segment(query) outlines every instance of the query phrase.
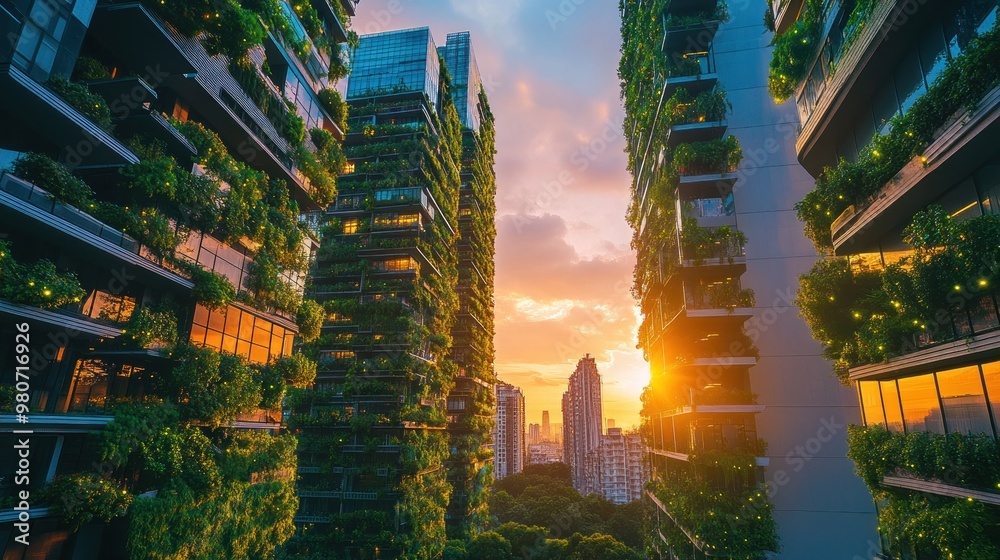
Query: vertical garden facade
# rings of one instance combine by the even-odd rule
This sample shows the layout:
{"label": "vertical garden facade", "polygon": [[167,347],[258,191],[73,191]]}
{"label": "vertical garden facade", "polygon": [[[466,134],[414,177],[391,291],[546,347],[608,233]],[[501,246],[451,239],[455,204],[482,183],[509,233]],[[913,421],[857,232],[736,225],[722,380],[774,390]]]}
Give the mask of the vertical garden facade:
{"label": "vertical garden facade", "polygon": [[775,100],[793,99],[802,125],[795,139],[796,155],[816,181],[795,208],[815,246],[830,256],[802,276],[799,298],[803,314],[842,380],[857,391],[862,421],[851,427],[849,454],[876,501],[881,538],[876,549],[889,558],[992,558],[1000,554],[997,424],[998,368],[996,273],[998,154],[996,143],[1000,75],[994,62],[999,51],[996,2],[925,2],[915,10],[905,2],[806,3],[789,12],[787,29],[776,36],[769,85]]}
{"label": "vertical garden facade", "polygon": [[495,374],[493,369],[494,351],[494,299],[495,213],[496,179],[494,169],[495,125],[468,32],[449,34],[439,53],[452,77],[451,95],[462,124],[462,151],[458,208],[458,286],[459,307],[452,333],[453,341],[452,356],[458,369],[454,387],[449,394],[447,405],[451,451],[448,467],[453,490],[447,516],[450,537],[461,538],[482,530],[488,518],[486,492],[492,481],[492,441]]}
{"label": "vertical garden facade", "polygon": [[[321,335],[307,350],[319,362],[315,389],[297,393],[291,400],[289,426],[300,437],[300,528],[287,550],[299,555],[337,553],[346,558],[396,557],[431,558],[445,546],[447,516],[461,529],[480,507],[474,484],[488,484],[489,470],[486,461],[475,425],[458,413],[492,405],[491,401],[466,397],[459,382],[464,376],[484,384],[491,383],[492,339],[469,338],[459,318],[475,312],[465,291],[478,286],[470,283],[465,259],[492,259],[492,240],[464,251],[461,242],[492,227],[492,121],[481,90],[475,92],[471,107],[455,83],[478,89],[467,68],[456,72],[463,82],[453,81],[427,27],[363,36],[352,54],[352,71],[346,98],[350,114],[344,148],[346,162],[338,183],[339,195],[323,216],[323,239],[312,277],[312,291],[326,313]],[[485,203],[470,224],[468,238],[461,224],[462,195],[473,191]],[[489,154],[468,152],[468,158],[479,167],[463,176],[466,136],[489,143]],[[491,353],[479,356],[463,350],[473,342]],[[474,110],[482,133],[464,124]],[[460,496],[466,505],[450,508]]]}
{"label": "vertical garden facade", "polygon": [[[304,294],[307,267],[318,246],[318,235],[303,218],[335,197],[346,111],[331,85],[347,72],[344,58],[354,2],[52,2],[3,2],[0,26],[10,40],[0,51],[0,95],[4,100],[0,138],[0,214],[5,225],[0,256],[4,333],[0,429],[5,445],[14,445],[14,429],[33,429],[30,483],[15,481],[13,456],[0,463],[0,491],[6,506],[22,489],[30,492],[32,531],[29,547],[18,544],[11,516],[0,520],[5,557],[158,558],[268,556],[293,533],[296,438],[279,434],[286,389],[311,385],[316,365],[295,351],[295,340],[317,337],[323,311]],[[14,369],[13,327],[21,323],[31,329],[28,379]],[[11,413],[19,404],[28,416],[26,424]]]}
{"label": "vertical garden facade", "polygon": [[[710,556],[756,559],[777,548],[777,534],[762,481],[763,448],[756,434],[754,415],[762,410],[750,393],[748,368],[756,363],[756,350],[742,329],[752,312],[754,294],[741,286],[740,277],[746,270],[745,235],[737,228],[733,188],[742,153],[738,140],[726,132],[730,105],[717,73],[713,43],[720,24],[729,18],[725,2],[663,1],[649,3],[628,1],[621,3],[623,48],[620,69],[626,113],[625,129],[633,187],[628,218],[634,230],[633,243],[638,255],[633,290],[643,312],[638,343],[650,365],[651,381],[643,393],[642,425],[652,477],[646,495],[655,505],[655,529],[650,541],[661,558],[704,558]],[[737,351],[727,361],[718,357],[732,349]]]}
{"label": "vertical garden facade", "polygon": [[[653,476],[648,495],[657,505],[659,531],[650,536],[664,557],[719,557],[843,558],[866,554],[869,539],[876,540],[874,508],[846,455],[846,424],[858,420],[852,392],[840,386],[795,309],[793,286],[817,259],[791,208],[812,182],[790,150],[796,127],[794,111],[774,106],[766,85],[771,40],[757,7],[677,0],[670,2],[623,2],[623,54],[620,70],[626,114],[625,128],[634,188],[630,216],[638,259],[634,292],[644,312],[638,340],[650,363],[651,381],[643,396],[644,433]],[[821,528],[839,526],[837,535]]]}

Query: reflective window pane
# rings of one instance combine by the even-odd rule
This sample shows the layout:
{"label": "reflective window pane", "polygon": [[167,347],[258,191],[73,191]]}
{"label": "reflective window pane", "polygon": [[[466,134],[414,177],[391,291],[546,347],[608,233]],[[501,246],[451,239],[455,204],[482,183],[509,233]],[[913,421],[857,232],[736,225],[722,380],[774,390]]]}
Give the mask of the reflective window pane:
{"label": "reflective window pane", "polygon": [[882,403],[880,394],[879,383],[875,381],[860,381],[859,388],[866,425],[870,426],[885,423],[882,407]]}
{"label": "reflective window pane", "polygon": [[898,384],[902,405],[905,426],[907,431],[926,431],[943,434],[945,433],[943,421],[933,374],[923,375],[899,379]]}
{"label": "reflective window pane", "polygon": [[987,408],[978,366],[970,366],[937,373],[938,384],[947,428],[949,433],[985,433],[992,434],[989,415]]}
{"label": "reflective window pane", "polygon": [[995,427],[998,433],[1000,433],[1000,361],[982,364],[982,371],[989,403],[996,423]]}
{"label": "reflective window pane", "polygon": [[880,382],[882,396],[887,424],[886,425],[888,429],[897,432],[903,432],[903,420],[898,391],[894,380]]}

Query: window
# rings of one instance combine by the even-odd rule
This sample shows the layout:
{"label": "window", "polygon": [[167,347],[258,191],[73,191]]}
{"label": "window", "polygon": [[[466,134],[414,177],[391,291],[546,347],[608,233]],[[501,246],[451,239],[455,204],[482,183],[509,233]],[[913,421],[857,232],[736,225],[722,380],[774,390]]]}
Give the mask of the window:
{"label": "window", "polygon": [[881,396],[878,382],[874,381],[861,381],[859,384],[860,397],[866,425],[871,426],[885,423],[885,418],[883,413]]}
{"label": "window", "polygon": [[898,384],[902,405],[905,427],[907,431],[927,431],[941,434],[945,433],[942,416],[933,374],[926,374],[917,376],[899,379]]}
{"label": "window", "polygon": [[136,309],[136,299],[126,295],[113,294],[95,289],[83,303],[81,313],[95,319],[117,323],[127,323]]}
{"label": "window", "polygon": [[417,270],[418,268],[416,261],[411,257],[402,257],[404,258],[399,258],[382,261],[376,261],[373,265],[375,271],[380,272],[413,271]]}
{"label": "window", "polygon": [[19,36],[13,57],[14,62],[22,69],[43,81],[49,76],[53,69],[60,44],[67,27],[68,22],[67,18],[60,14],[58,9],[46,0],[36,0],[33,4]]}
{"label": "window", "polygon": [[978,365],[976,365],[936,373],[946,425],[948,433],[976,434],[981,433],[993,434]]}
{"label": "window", "polygon": [[985,382],[985,386],[997,433],[1000,433],[1000,360],[994,362],[986,363],[981,366],[983,378]]}
{"label": "window", "polygon": [[420,223],[420,218],[418,214],[406,214],[391,213],[376,215],[374,219],[374,227],[377,229],[401,229],[411,227]]}
{"label": "window", "polygon": [[421,196],[421,189],[416,187],[411,187],[407,188],[399,188],[379,190],[375,192],[375,198],[376,202],[398,202],[402,203],[420,200]]}
{"label": "window", "polygon": [[221,310],[211,311],[198,304],[196,309],[190,338],[191,342],[222,352],[238,355],[247,359],[252,363],[265,364],[273,358],[291,355],[294,333],[279,325],[234,306]]}
{"label": "window", "polygon": [[880,385],[886,421],[886,426],[889,430],[897,432],[903,432],[903,417],[900,405],[898,389],[894,380],[880,382]]}
{"label": "window", "polygon": [[104,407],[117,401],[130,400],[142,400],[151,377],[143,367],[126,364],[109,363],[102,360],[79,360],[74,369],[71,393],[67,408],[67,412],[102,412]]}
{"label": "window", "polygon": [[343,223],[343,233],[347,235],[357,234],[359,230],[360,220],[356,218],[352,218],[350,219],[345,219]]}

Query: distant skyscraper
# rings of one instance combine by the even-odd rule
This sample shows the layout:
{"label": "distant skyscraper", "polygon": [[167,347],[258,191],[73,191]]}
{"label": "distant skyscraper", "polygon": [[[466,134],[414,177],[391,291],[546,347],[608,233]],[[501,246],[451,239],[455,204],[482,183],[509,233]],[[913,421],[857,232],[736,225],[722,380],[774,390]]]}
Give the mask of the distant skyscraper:
{"label": "distant skyscraper", "polygon": [[646,477],[642,458],[643,450],[641,434],[624,434],[621,428],[609,427],[607,434],[602,436],[600,448],[596,452],[597,475],[600,494],[612,503],[621,504],[641,498]]}
{"label": "distant skyscraper", "polygon": [[523,469],[525,453],[525,409],[524,396],[519,388],[509,384],[500,382],[496,386],[496,426],[494,435],[495,455],[495,479],[501,479],[509,475],[518,473]]}
{"label": "distant skyscraper", "polygon": [[569,379],[569,386],[562,399],[564,446],[564,461],[571,467],[573,486],[583,494],[599,491],[599,485],[596,479],[595,452],[601,441],[602,423],[601,380],[594,359],[588,354],[578,362],[576,369]]}
{"label": "distant skyscraper", "polygon": [[542,411],[541,437],[543,441],[551,441],[552,435],[550,427],[550,420],[549,411]]}
{"label": "distant skyscraper", "polygon": [[531,423],[533,424],[529,424],[528,431],[528,444],[533,444],[537,443],[541,440],[540,431],[540,425],[536,423]]}

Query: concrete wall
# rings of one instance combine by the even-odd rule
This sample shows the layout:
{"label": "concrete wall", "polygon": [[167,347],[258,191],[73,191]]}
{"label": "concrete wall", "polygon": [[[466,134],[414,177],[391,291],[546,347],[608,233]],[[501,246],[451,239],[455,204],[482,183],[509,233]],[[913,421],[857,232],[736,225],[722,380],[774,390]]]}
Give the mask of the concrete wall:
{"label": "concrete wall", "polygon": [[748,269],[741,279],[743,287],[755,290],[757,306],[754,318],[745,325],[760,351],[760,362],[750,370],[751,387],[767,410],[756,417],[759,436],[769,441],[770,466],[765,471],[783,550],[777,558],[792,560],[848,560],[871,558],[869,541],[877,542],[875,509],[870,494],[854,472],[853,464],[846,456],[846,424],[860,423],[856,393],[840,383],[792,303],[800,274],[806,272],[818,257],[795,215],[793,205],[814,187],[812,178],[797,164],[794,147],[798,121],[792,100],[777,107],[766,90],[771,34],[763,27],[764,2],[730,2],[731,21],[721,27],[714,44],[720,84],[724,86],[733,105],[728,130],[740,140],[745,155],[735,193],[738,227],[748,235],[747,255]]}

